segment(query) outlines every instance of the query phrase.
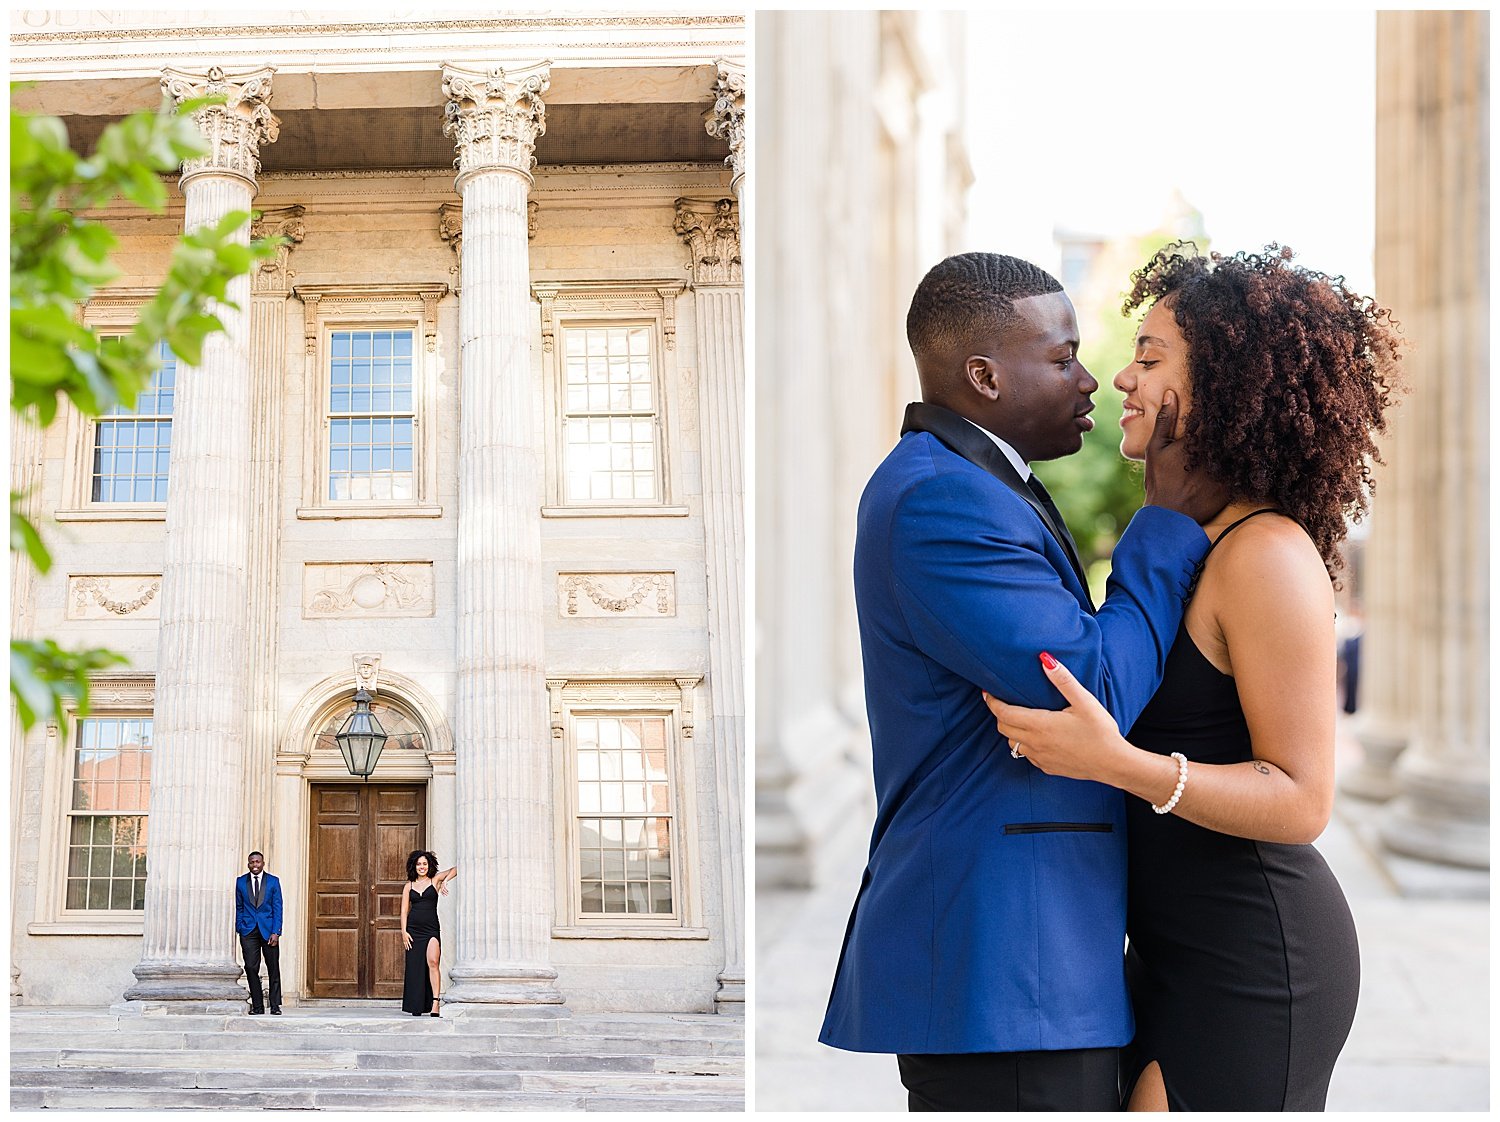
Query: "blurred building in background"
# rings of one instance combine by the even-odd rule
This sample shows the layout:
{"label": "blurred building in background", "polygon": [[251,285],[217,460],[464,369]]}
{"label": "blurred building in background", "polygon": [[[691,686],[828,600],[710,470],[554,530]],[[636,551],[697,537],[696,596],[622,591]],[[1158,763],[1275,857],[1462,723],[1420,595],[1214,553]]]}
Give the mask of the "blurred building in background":
{"label": "blurred building in background", "polygon": [[774,216],[757,224],[757,559],[756,846],[759,883],[796,887],[813,883],[827,838],[841,826],[867,827],[872,788],[851,572],[857,498],[868,476],[896,440],[904,405],[918,393],[903,326],[910,295],[926,269],[961,246],[966,191],[972,179],[962,138],[963,16],[949,13],[853,12],[767,12],[757,18],[756,214]]}

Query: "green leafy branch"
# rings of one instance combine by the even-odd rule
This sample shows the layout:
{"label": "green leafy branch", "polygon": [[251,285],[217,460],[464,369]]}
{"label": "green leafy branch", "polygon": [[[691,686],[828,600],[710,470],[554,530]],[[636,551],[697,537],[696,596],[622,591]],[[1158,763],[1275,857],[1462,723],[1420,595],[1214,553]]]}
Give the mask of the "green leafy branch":
{"label": "green leafy branch", "polygon": [[[281,239],[259,239],[246,246],[238,238],[250,214],[241,210],[182,236],[174,247],[167,276],[128,334],[106,341],[80,320],[79,308],[100,288],[121,275],[110,261],[119,241],[104,221],[87,215],[121,198],[154,213],[164,212],[169,192],[161,176],[208,151],[192,115],[223,97],[189,100],[176,109],[166,100],[157,111],[136,113],[104,129],[93,155],[81,157],[70,148],[63,120],[11,110],[11,404],[14,412],[41,428],[53,422],[64,397],[86,416],[97,417],[122,404],[132,406],[160,366],[159,345],[162,341],[187,365],[200,365],[205,338],[224,329],[214,306],[238,307],[228,299],[228,284],[275,254]],[[104,649],[66,652],[50,640],[12,643],[12,691],[24,728],[40,719],[63,720],[62,698],[77,697],[79,713],[87,713],[89,672],[125,660]],[[25,496],[11,492],[11,546],[45,574],[52,565],[46,543],[24,508]]]}

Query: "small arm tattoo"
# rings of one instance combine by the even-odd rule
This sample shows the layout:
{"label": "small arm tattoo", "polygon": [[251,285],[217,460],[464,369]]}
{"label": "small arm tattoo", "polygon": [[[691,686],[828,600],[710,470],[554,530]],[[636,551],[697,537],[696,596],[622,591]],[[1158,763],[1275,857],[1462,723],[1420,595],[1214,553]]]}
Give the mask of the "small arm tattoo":
{"label": "small arm tattoo", "polygon": [[1264,775],[1268,775],[1272,774],[1271,770],[1267,765],[1260,761],[1256,760],[1251,762],[1254,769]]}

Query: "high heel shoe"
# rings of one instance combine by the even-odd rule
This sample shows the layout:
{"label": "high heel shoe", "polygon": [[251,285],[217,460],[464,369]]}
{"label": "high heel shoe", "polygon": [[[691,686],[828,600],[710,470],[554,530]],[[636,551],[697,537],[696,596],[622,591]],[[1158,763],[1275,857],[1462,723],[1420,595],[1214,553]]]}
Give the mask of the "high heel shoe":
{"label": "high heel shoe", "polygon": [[434,1007],[430,1014],[431,1017],[440,1018],[440,1006],[438,1001],[434,1001]]}

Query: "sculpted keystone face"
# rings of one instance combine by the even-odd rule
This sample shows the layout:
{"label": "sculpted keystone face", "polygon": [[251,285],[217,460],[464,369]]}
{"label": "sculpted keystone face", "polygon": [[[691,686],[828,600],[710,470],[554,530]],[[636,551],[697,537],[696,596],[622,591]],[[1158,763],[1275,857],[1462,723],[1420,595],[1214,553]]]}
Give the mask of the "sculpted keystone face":
{"label": "sculpted keystone face", "polygon": [[1137,334],[1134,359],[1114,377],[1113,386],[1125,394],[1122,428],[1121,455],[1128,459],[1143,460],[1166,390],[1173,390],[1178,398],[1177,436],[1181,436],[1184,421],[1191,404],[1191,380],[1188,359],[1188,345],[1167,302],[1157,302],[1143,320]]}

